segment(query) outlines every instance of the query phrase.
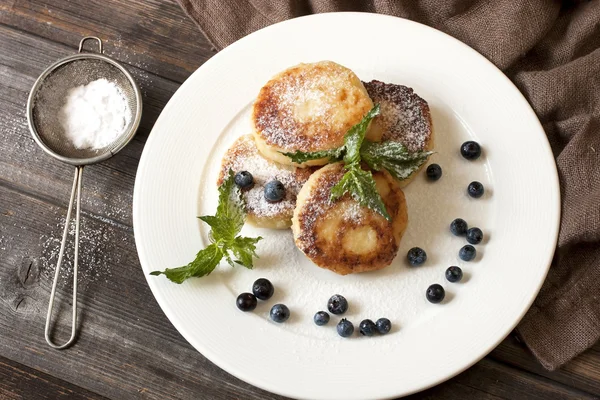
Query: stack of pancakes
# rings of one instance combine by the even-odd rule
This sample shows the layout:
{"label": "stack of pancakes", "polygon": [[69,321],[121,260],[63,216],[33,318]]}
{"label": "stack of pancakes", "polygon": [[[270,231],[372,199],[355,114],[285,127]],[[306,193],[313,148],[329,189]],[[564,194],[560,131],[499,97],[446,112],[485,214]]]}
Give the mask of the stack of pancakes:
{"label": "stack of pancakes", "polygon": [[[411,178],[399,183],[385,171],[373,173],[377,188],[391,218],[390,222],[375,211],[361,206],[347,194],[333,203],[329,199],[331,189],[344,175],[344,163],[329,164],[327,158],[296,164],[283,154],[296,151],[311,152],[334,149],[344,145],[344,135],[376,104],[380,104],[381,114],[372,121],[365,139],[375,142],[385,140],[400,142],[411,152],[431,150],[433,142],[432,124],[428,104],[408,87],[376,81],[364,83],[349,69],[330,61],[309,64],[301,64],[279,73],[261,89],[252,109],[253,132],[238,139],[225,154],[219,179],[219,185],[231,168],[234,172],[247,171],[254,176],[254,187],[242,192],[246,202],[248,222],[260,227],[280,229],[292,227],[296,244],[315,264],[341,274],[377,270],[389,265],[397,254],[399,243],[407,225],[407,207],[402,188]],[[264,197],[264,187],[271,180],[279,180],[286,187],[286,196],[280,202],[270,203]]]}

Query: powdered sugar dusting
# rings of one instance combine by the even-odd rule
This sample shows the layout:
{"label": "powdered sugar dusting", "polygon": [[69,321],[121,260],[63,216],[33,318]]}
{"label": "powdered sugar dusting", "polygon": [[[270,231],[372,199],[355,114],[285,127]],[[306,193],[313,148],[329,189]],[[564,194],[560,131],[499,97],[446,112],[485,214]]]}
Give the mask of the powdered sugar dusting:
{"label": "powdered sugar dusting", "polygon": [[343,137],[349,128],[360,121],[362,117],[372,106],[372,102],[356,76],[352,71],[335,63],[327,61],[313,64],[301,64],[282,72],[266,84],[261,90],[254,105],[253,120],[255,129],[266,144],[287,151],[316,151],[336,148],[343,144]]}
{"label": "powdered sugar dusting", "polygon": [[379,125],[383,130],[382,140],[389,140],[399,142],[406,146],[410,152],[423,151],[427,146],[432,136],[432,123],[428,104],[410,88],[402,85],[390,84],[374,80],[367,83],[363,83],[374,103],[380,103],[380,115],[372,122]]}
{"label": "powdered sugar dusting", "polygon": [[[230,169],[235,173],[242,171],[247,171],[251,173],[254,179],[254,185],[251,189],[243,191],[243,196],[245,200],[248,214],[259,220],[264,219],[275,219],[287,222],[291,219],[296,202],[296,196],[312,172],[310,169],[301,169],[289,166],[285,166],[268,160],[260,155],[251,135],[244,135],[237,140],[227,151],[223,159],[221,174],[219,178],[219,183]],[[265,185],[272,180],[279,180],[284,186],[286,190],[285,198],[279,202],[271,203],[266,200],[264,194]]]}

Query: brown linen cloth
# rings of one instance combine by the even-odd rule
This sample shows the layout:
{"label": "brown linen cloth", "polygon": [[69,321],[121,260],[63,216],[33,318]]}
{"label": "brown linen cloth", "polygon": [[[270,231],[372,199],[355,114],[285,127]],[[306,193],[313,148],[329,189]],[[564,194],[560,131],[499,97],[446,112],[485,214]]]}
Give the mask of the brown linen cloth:
{"label": "brown linen cloth", "polygon": [[546,369],[555,369],[595,343],[600,338],[600,1],[592,1],[510,0],[372,0],[368,1],[314,0],[281,1],[261,0],[178,0],[183,8],[216,47],[220,49],[256,30],[274,23],[306,14],[339,11],[359,11],[383,13],[415,20],[445,32],[472,46],[505,72],[530,101],[543,125],[555,155],[560,177],[562,201],[562,218],[557,250],[547,279],[537,299],[518,327],[518,333]]}

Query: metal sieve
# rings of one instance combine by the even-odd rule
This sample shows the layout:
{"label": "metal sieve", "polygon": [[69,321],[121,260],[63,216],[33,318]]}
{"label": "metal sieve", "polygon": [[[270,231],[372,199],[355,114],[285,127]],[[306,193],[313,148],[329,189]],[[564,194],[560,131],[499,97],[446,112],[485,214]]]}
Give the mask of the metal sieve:
{"label": "metal sieve", "polygon": [[[60,60],[48,67],[35,82],[28,98],[27,113],[29,128],[36,143],[50,156],[76,167],[66,219],[48,307],[45,329],[45,338],[49,345],[56,349],[63,349],[69,346],[75,341],[77,328],[77,284],[80,206],[83,166],[106,160],[118,152],[133,138],[140,123],[142,108],[141,92],[130,73],[116,61],[102,54],[103,50],[102,42],[98,37],[85,37],[80,41],[78,53]],[[67,136],[59,120],[60,112],[70,90],[81,85],[86,85],[102,77],[116,85],[127,100],[131,114],[128,124],[112,143],[101,149],[77,149]],[[71,337],[64,345],[57,345],[50,339],[50,327],[55,294],[70,224],[74,200],[76,204],[73,274],[72,317]],[[88,40],[95,40],[98,44],[98,53],[83,53],[83,45]]]}

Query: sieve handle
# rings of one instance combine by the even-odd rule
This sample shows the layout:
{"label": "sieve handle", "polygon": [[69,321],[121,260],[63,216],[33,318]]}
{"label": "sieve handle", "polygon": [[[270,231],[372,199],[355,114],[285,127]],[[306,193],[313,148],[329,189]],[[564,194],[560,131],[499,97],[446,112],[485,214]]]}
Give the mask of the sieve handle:
{"label": "sieve handle", "polygon": [[83,49],[83,46],[86,40],[94,40],[98,42],[98,53],[102,54],[103,52],[103,44],[101,39],[95,36],[89,36],[82,38],[79,45],[78,53],[82,53]]}
{"label": "sieve handle", "polygon": [[[82,178],[83,166],[76,167],[72,189],[66,218],[64,230],[53,282],[49,303],[45,327],[45,338],[47,342],[52,348],[59,349],[64,349],[71,345],[75,340],[76,336],[77,314],[77,286],[78,264],[79,242],[80,210],[80,205]],[[73,282],[72,307],[72,318],[71,337],[64,345],[58,345],[53,342],[50,337],[50,326],[54,301],[59,274],[63,258],[67,236],[69,229],[74,201],[76,197],[75,237],[74,242]]]}

